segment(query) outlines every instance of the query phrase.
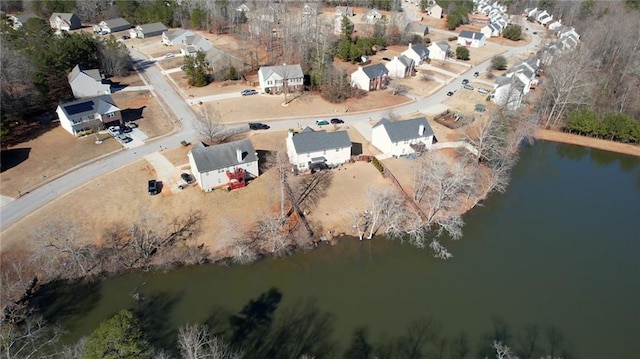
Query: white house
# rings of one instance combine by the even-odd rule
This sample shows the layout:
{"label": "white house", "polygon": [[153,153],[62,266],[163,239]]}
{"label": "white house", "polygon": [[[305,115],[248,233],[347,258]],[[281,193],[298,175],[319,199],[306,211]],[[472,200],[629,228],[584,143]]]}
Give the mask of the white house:
{"label": "white house", "polygon": [[133,38],[147,38],[155,36],[160,36],[169,29],[163,24],[159,22],[155,22],[157,23],[152,23],[141,25],[136,26],[135,28],[130,30],[130,36]]}
{"label": "white house", "polygon": [[354,10],[354,8],[350,6],[336,6],[336,15],[339,16],[345,16],[350,17],[355,15]]}
{"label": "white house", "polygon": [[100,73],[98,69],[84,69],[77,64],[68,75],[68,82],[72,90],[74,97],[77,98],[93,97],[101,95],[110,94],[111,92],[110,83],[106,81]]}
{"label": "white house", "polygon": [[522,80],[522,76],[517,76],[505,77],[499,76],[496,81],[492,95],[492,101],[501,106],[503,106],[511,110],[515,110],[521,106],[523,102],[524,96],[529,90],[529,87]]}
{"label": "white house", "polygon": [[383,15],[376,9],[371,9],[366,13],[366,17],[365,18],[367,23],[374,23],[378,20],[382,18]]}
{"label": "white house", "polygon": [[201,143],[196,144],[188,154],[188,157],[192,172],[199,185],[204,191],[209,192],[216,188],[223,188],[233,186],[233,182],[238,181],[242,182],[259,176],[258,158],[252,143],[249,139],[209,146]]}
{"label": "white house", "polygon": [[267,92],[280,92],[286,84],[287,92],[294,91],[298,91],[302,90],[304,82],[304,74],[300,65],[300,64],[285,65],[285,64],[280,66],[261,66],[258,72],[259,81],[262,91]]}
{"label": "white house", "polygon": [[405,78],[410,76],[414,74],[415,68],[415,62],[410,58],[401,54],[400,56],[396,56],[390,61],[385,64],[386,69],[387,67],[389,77],[396,78]]}
{"label": "white house", "polygon": [[441,60],[443,61],[447,59],[452,50],[450,45],[445,41],[438,41],[440,42],[435,42],[430,45],[428,49],[429,49],[429,58],[433,60]]}
{"label": "white house", "polygon": [[554,31],[562,27],[561,19],[559,19],[557,20],[552,22],[546,27],[550,30]]}
{"label": "white house", "polygon": [[358,69],[351,74],[351,82],[352,86],[366,91],[372,91],[382,89],[386,89],[389,81],[388,78],[388,69],[382,64],[377,64],[363,67],[358,65]]}
{"label": "white house", "polygon": [[372,144],[386,155],[395,156],[401,156],[424,151],[430,149],[434,141],[434,133],[425,116],[407,120],[392,122],[386,119],[379,121],[372,129]]}
{"label": "white house", "polygon": [[22,27],[26,24],[29,19],[34,18],[39,18],[38,16],[33,13],[22,13],[24,14],[16,15],[11,15],[7,18],[11,21],[11,25],[14,30],[16,30]]}
{"label": "white house", "polygon": [[348,161],[351,156],[351,150],[352,144],[347,132],[343,131],[328,132],[324,130],[315,131],[307,126],[303,131],[296,133],[289,131],[286,141],[287,154],[290,162],[300,170],[311,169],[320,165],[334,166],[342,164]]}
{"label": "white house", "polygon": [[540,23],[540,24],[544,26],[546,25],[553,20],[553,16],[549,14],[546,10],[544,10],[536,14],[536,21]]}
{"label": "white house", "polygon": [[52,28],[59,31],[67,31],[76,29],[81,28],[81,23],[80,19],[76,14],[72,13],[53,13],[51,16],[49,21]]}
{"label": "white house", "polygon": [[412,34],[420,36],[426,36],[429,32],[428,26],[418,21],[413,21],[408,24],[405,28],[405,33],[410,34]]}
{"label": "white house", "polygon": [[162,42],[168,46],[179,45],[185,42],[186,38],[190,36],[193,37],[196,33],[183,29],[175,29],[171,30],[168,30],[162,33]]}
{"label": "white house", "polygon": [[60,121],[60,126],[70,133],[75,136],[79,135],[82,131],[93,130],[97,128],[102,128],[103,124],[117,121],[122,123],[122,118],[120,110],[115,104],[110,95],[104,95],[96,97],[83,99],[58,105],[56,112]]}
{"label": "white house", "polygon": [[407,50],[406,50],[400,54],[403,55],[413,60],[416,66],[419,66],[429,58],[430,49],[426,45],[422,43],[414,45],[409,43]]}
{"label": "white house", "polygon": [[104,21],[101,21],[98,25],[94,25],[94,31],[99,32],[112,33],[130,29],[133,26],[129,22],[122,18],[116,18],[108,20]]}
{"label": "white house", "polygon": [[441,19],[442,17],[443,9],[437,4],[436,4],[427,8],[426,10],[429,16],[434,18]]}
{"label": "white house", "polygon": [[485,40],[486,38],[484,34],[480,32],[461,31],[458,37],[457,44],[469,47],[478,48],[485,45]]}
{"label": "white house", "polygon": [[492,22],[482,28],[480,31],[485,37],[485,38],[494,37],[499,37],[501,33],[501,29],[497,24]]}

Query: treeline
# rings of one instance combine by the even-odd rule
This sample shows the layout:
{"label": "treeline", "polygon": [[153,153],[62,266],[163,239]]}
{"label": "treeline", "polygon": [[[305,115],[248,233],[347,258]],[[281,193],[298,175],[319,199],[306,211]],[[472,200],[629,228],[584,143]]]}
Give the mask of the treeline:
{"label": "treeline", "polygon": [[615,141],[630,143],[640,143],[640,121],[635,121],[628,115],[621,113],[608,113],[601,117],[596,112],[584,109],[572,112],[567,118],[565,130],[569,132],[594,137]]}
{"label": "treeline", "polygon": [[[272,288],[245,304],[237,314],[223,309],[214,309],[204,323],[185,324],[177,329],[171,326],[170,311],[157,309],[171,307],[175,298],[160,294],[147,298],[140,294],[132,308],[121,310],[110,318],[103,321],[90,333],[72,345],[61,346],[62,329],[45,324],[44,318],[34,315],[15,316],[13,321],[1,320],[3,337],[0,346],[9,358],[46,357],[61,359],[91,359],[119,357],[140,359],[153,358],[180,358],[187,359],[210,358],[229,359],[298,358],[302,359],[341,358],[347,359],[378,358],[459,358],[472,357],[509,359],[519,357],[545,357],[544,353],[554,353],[554,358],[571,357],[570,347],[556,327],[529,325],[523,328],[514,328],[499,318],[493,318],[491,327],[476,344],[463,332],[458,334],[444,334],[442,323],[432,318],[415,318],[402,329],[389,336],[373,336],[365,326],[356,327],[343,346],[333,339],[335,317],[321,310],[314,300],[302,300],[281,309],[283,293],[276,288]],[[13,355],[16,351],[23,355]]]}

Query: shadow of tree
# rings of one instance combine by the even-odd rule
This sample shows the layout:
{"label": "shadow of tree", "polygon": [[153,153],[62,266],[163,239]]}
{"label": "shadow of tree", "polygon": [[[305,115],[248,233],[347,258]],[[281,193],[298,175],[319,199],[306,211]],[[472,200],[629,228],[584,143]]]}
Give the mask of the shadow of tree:
{"label": "shadow of tree", "polygon": [[248,353],[256,353],[265,343],[266,338],[273,320],[273,316],[282,298],[282,293],[276,288],[271,288],[266,292],[261,294],[257,299],[253,299],[248,302],[238,314],[234,314],[229,318],[229,322],[231,330],[231,344],[243,349]]}
{"label": "shadow of tree", "polygon": [[16,148],[5,150],[0,152],[0,172],[3,172],[7,170],[17,166],[28,159],[31,149],[32,148]]}
{"label": "shadow of tree", "polygon": [[171,324],[170,319],[172,309],[180,300],[181,294],[172,295],[165,293],[158,293],[148,298],[144,298],[136,303],[131,310],[139,321],[142,331],[147,334],[147,338],[153,347],[160,348],[171,352],[176,350],[175,342],[177,335],[177,328]]}
{"label": "shadow of tree", "polygon": [[146,107],[147,106],[143,106],[139,108],[130,108],[122,110],[121,113],[122,119],[124,122],[128,122],[136,120],[143,118],[143,112]]}
{"label": "shadow of tree", "polygon": [[362,143],[352,142],[352,149],[351,154],[352,156],[356,156],[362,154],[363,152],[363,147]]}
{"label": "shadow of tree", "polygon": [[101,298],[101,285],[100,281],[74,280],[76,281],[57,280],[42,285],[33,296],[30,303],[36,311],[43,315],[47,322],[54,323],[59,322],[68,330],[73,330],[75,322],[82,319],[82,314],[89,312],[98,304]]}

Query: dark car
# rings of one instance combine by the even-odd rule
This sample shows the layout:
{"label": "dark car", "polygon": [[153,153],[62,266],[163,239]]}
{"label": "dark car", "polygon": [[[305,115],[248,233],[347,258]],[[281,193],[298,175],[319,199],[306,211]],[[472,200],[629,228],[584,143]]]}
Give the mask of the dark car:
{"label": "dark car", "polygon": [[449,91],[448,93],[447,91],[447,96],[453,96],[454,92],[453,91]]}
{"label": "dark car", "polygon": [[126,40],[130,38],[129,36],[125,35],[124,34],[121,38],[122,40]]}
{"label": "dark car", "polygon": [[258,91],[257,91],[253,89],[247,89],[242,91],[241,90],[241,95],[244,96],[246,96],[258,94]]}
{"label": "dark car", "polygon": [[182,179],[188,184],[194,183],[193,182],[193,178],[190,174],[186,173],[182,173],[181,176]]}
{"label": "dark car", "polygon": [[462,82],[463,85],[465,85],[469,83],[469,80],[467,79],[463,79]]}
{"label": "dark car", "polygon": [[330,121],[331,124],[340,124],[344,123],[344,121],[338,118],[332,118]]}
{"label": "dark car", "polygon": [[537,35],[538,33],[539,32],[535,31],[534,30],[533,35]]}
{"label": "dark car", "polygon": [[262,123],[249,123],[249,128],[252,130],[260,130],[264,129],[265,130],[270,128],[271,127],[267,125]]}
{"label": "dark car", "polygon": [[479,75],[479,72],[474,72],[473,76],[476,77],[480,76]]}
{"label": "dark car", "polygon": [[387,57],[382,57],[382,60],[387,61],[391,61],[391,59]]}
{"label": "dark car", "polygon": [[132,129],[128,126],[124,125],[126,126],[120,126],[120,131],[123,133],[128,133],[132,132]]}
{"label": "dark car", "polygon": [[149,180],[148,183],[148,191],[149,195],[154,195],[158,193],[158,185],[156,180]]}

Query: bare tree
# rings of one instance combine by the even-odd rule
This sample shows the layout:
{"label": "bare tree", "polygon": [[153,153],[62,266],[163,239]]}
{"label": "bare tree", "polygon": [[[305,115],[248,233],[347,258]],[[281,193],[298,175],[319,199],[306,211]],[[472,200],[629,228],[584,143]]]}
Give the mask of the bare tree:
{"label": "bare tree", "polygon": [[261,246],[265,252],[268,252],[278,256],[288,254],[291,249],[289,238],[289,234],[286,228],[285,229],[283,218],[278,215],[263,214],[260,220],[258,221],[255,233],[255,237],[261,242]]}
{"label": "bare tree", "polygon": [[63,333],[62,329],[56,326],[49,326],[41,316],[31,315],[31,313],[25,313],[21,318],[2,319],[0,322],[0,349],[3,358],[10,359],[19,359],[42,358],[44,353],[48,350],[53,349],[61,337]]}
{"label": "bare tree", "polygon": [[87,239],[87,233],[76,224],[61,220],[53,220],[39,228],[32,236],[34,240],[40,247],[42,257],[47,260],[48,265],[43,268],[50,277],[62,277],[67,278],[87,275],[94,264],[95,247],[89,244],[83,244]]}
{"label": "bare tree", "polygon": [[234,350],[226,343],[221,339],[215,336],[212,336],[207,327],[207,326],[199,324],[188,324],[179,328],[178,339],[178,345],[182,359],[239,359],[244,356],[242,352]]}
{"label": "bare tree", "polygon": [[368,232],[367,239],[371,239],[382,230],[385,234],[391,237],[395,237],[400,234],[404,223],[406,212],[404,201],[399,193],[394,189],[390,189],[386,188],[382,190],[375,189],[370,187],[366,191],[366,195],[369,202],[369,209],[366,213],[368,227],[364,230]]}
{"label": "bare tree", "polygon": [[237,135],[248,131],[248,128],[230,127],[221,122],[221,114],[215,110],[210,113],[205,111],[204,116],[200,117],[196,117],[195,129],[204,141],[210,145],[228,142],[233,137]]}

